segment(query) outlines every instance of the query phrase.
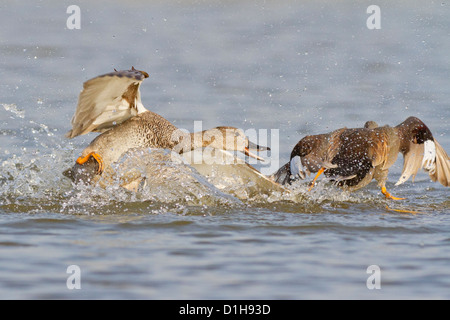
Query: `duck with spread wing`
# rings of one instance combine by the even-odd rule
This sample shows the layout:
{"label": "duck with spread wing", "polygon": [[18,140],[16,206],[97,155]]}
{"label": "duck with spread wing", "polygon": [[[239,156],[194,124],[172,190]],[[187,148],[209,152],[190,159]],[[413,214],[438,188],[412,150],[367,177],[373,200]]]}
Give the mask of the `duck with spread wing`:
{"label": "duck with spread wing", "polygon": [[386,126],[380,127],[373,121],[367,122],[363,128],[342,128],[329,133],[307,136],[298,142],[291,152],[290,161],[278,170],[271,178],[275,181],[282,184],[288,184],[297,179],[304,179],[311,173],[317,173],[311,184],[310,191],[317,179],[322,173],[337,184],[350,190],[360,189],[375,179],[386,198],[397,200],[404,199],[392,196],[386,189],[386,183],[389,169],[396,161],[399,153],[403,154],[404,160],[402,174],[396,185],[404,184],[412,175],[413,181],[419,169],[423,168],[429,175],[432,181],[440,183],[444,186],[450,186],[450,160],[446,152],[434,137],[430,130],[423,121],[415,117],[410,117],[395,127]]}
{"label": "duck with spread wing", "polygon": [[[135,163],[125,155],[134,154],[138,157],[140,153],[134,151],[140,149],[167,149],[178,154],[202,175],[212,180],[213,184],[219,187],[223,186],[223,179],[235,181],[235,185],[241,185],[254,192],[286,191],[281,185],[268,178],[243,160],[226,151],[239,151],[250,157],[262,160],[264,159],[251,151],[262,151],[271,149],[250,142],[242,130],[233,127],[223,126],[198,132],[190,133],[178,128],[163,117],[146,109],[141,102],[139,87],[144,79],[149,77],[148,73],[132,68],[133,69],[108,73],[86,81],[80,94],[77,107],[71,122],[73,127],[66,135],[69,139],[91,132],[101,132],[84,150],[72,168],[66,170],[63,174],[75,182],[96,183],[105,186],[115,181],[115,171],[112,165],[118,162],[125,171],[119,185],[130,190],[136,190],[141,183],[146,181],[146,176],[155,166],[143,164],[145,173],[143,177],[139,168],[129,168]],[[118,161],[124,158],[129,159],[124,163]],[[197,162],[198,156],[202,159],[201,163]],[[200,152],[203,147],[207,152]]]}
{"label": "duck with spread wing", "polygon": [[93,159],[99,175],[108,167],[128,151],[135,148],[157,148],[175,150],[180,153],[207,146],[214,148],[225,150],[241,151],[248,156],[261,160],[262,158],[252,153],[251,150],[261,151],[270,149],[250,142],[242,130],[232,127],[224,126],[188,134],[180,130],[170,122],[161,116],[146,109],[141,102],[139,87],[144,79],[149,77],[148,73],[135,69],[133,66],[131,70],[115,71],[94,78],[85,82],[79,97],[77,108],[71,122],[72,128],[66,135],[69,139],[91,132],[100,132],[101,134],[95,138],[76,161],[77,165],[82,165]]}

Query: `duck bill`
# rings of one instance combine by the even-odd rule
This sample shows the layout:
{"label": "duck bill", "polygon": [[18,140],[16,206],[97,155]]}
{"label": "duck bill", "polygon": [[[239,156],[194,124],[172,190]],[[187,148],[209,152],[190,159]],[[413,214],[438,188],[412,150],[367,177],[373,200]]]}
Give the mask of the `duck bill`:
{"label": "duck bill", "polygon": [[270,150],[270,148],[258,145],[249,141],[248,140],[247,145],[244,149],[244,154],[250,157],[254,158],[258,160],[263,160],[265,159],[251,152],[250,150],[253,150],[257,152],[259,151],[263,151]]}

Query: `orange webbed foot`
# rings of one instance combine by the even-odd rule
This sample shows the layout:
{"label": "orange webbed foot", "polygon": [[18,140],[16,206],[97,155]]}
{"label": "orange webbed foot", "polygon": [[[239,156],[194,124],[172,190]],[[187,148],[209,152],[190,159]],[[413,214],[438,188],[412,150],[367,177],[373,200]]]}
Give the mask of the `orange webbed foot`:
{"label": "orange webbed foot", "polygon": [[100,174],[103,172],[104,168],[104,164],[101,156],[98,154],[94,152],[92,152],[90,153],[84,157],[79,157],[76,161],[79,165],[83,165],[85,163],[92,157],[98,162],[99,166],[98,170],[98,174]]}
{"label": "orange webbed foot", "polygon": [[387,191],[386,187],[383,186],[381,189],[382,194],[388,199],[395,200],[404,200],[407,198],[400,198],[393,196]]}

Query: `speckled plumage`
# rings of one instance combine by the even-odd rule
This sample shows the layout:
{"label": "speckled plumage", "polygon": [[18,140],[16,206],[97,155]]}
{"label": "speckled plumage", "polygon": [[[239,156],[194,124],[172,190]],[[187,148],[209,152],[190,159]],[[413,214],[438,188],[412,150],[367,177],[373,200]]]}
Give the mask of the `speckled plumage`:
{"label": "speckled plumage", "polygon": [[[339,185],[354,190],[364,187],[374,179],[378,181],[380,187],[385,187],[389,168],[396,162],[399,152],[404,155],[404,164],[402,175],[397,184],[404,183],[411,176],[415,177],[421,166],[428,173],[433,181],[438,181],[445,186],[450,186],[450,161],[447,154],[434,138],[428,127],[418,118],[410,117],[397,126],[393,127],[388,126],[380,127],[374,122],[367,122],[364,128],[344,128],[325,134],[308,136],[299,141],[292,151],[291,156],[291,165],[287,164],[280,168],[272,177],[277,182],[284,184],[289,183],[298,178],[304,178],[306,173],[317,172],[324,167],[324,174]],[[292,169],[292,165],[301,164],[301,168]],[[296,177],[292,177],[292,171],[301,173]]]}
{"label": "speckled plumage", "polygon": [[150,110],[133,117],[118,125],[112,130],[108,130],[97,137],[92,141],[88,147],[83,150],[82,156],[85,156],[92,152],[100,153],[102,157],[106,167],[116,161],[127,151],[134,148],[156,148],[171,149],[179,142],[172,141],[171,137],[177,127],[161,116],[151,111]]}

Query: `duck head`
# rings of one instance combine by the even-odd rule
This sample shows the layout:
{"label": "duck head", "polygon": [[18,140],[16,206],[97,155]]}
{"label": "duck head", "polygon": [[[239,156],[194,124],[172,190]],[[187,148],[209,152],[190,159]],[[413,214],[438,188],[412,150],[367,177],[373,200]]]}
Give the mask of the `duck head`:
{"label": "duck head", "polygon": [[251,152],[256,152],[270,150],[270,148],[258,145],[250,141],[246,136],[243,130],[233,127],[227,127],[223,126],[203,131],[202,139],[203,147],[209,146],[209,147],[231,151],[239,151],[250,157],[260,160],[264,160],[263,158]]}

